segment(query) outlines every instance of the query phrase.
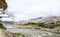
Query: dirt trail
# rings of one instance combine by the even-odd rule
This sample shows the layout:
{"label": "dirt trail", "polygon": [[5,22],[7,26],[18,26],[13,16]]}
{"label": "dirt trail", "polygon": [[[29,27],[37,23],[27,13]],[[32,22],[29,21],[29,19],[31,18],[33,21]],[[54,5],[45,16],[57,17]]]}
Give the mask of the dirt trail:
{"label": "dirt trail", "polygon": [[4,30],[0,29],[0,37],[14,37],[12,35]]}

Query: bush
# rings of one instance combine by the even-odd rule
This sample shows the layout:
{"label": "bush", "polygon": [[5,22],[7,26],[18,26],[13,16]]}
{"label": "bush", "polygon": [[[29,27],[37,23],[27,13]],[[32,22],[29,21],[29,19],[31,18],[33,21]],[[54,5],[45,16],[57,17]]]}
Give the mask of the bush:
{"label": "bush", "polygon": [[4,24],[0,23],[0,28],[3,29],[7,29],[2,25]]}
{"label": "bush", "polygon": [[43,23],[38,23],[39,26],[45,26],[45,24]]}

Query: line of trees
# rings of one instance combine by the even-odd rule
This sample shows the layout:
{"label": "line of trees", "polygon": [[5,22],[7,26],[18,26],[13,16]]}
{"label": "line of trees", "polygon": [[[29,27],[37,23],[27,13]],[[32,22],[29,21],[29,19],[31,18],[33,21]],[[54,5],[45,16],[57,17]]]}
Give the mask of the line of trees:
{"label": "line of trees", "polygon": [[29,23],[23,25],[37,25],[41,27],[49,28],[53,28],[59,26],[60,26],[60,24],[56,23],[57,24],[53,23],[48,24],[40,23],[33,23],[29,22]]}

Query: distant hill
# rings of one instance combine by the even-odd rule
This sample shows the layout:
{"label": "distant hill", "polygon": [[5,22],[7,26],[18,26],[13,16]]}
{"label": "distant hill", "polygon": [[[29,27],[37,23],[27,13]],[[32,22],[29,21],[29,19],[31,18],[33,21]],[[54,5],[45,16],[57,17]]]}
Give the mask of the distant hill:
{"label": "distant hill", "polygon": [[30,20],[37,20],[42,18],[44,17],[39,17],[35,18]]}
{"label": "distant hill", "polygon": [[44,17],[36,17],[38,18],[31,19],[24,21],[20,21],[19,24],[25,24],[30,22],[33,23],[38,23],[39,20],[43,18]]}
{"label": "distant hill", "polygon": [[12,21],[2,21],[3,23],[8,24],[13,24],[17,22]]}
{"label": "distant hill", "polygon": [[45,24],[54,23],[60,23],[60,16],[48,16],[50,17],[45,17],[40,20],[40,22],[47,23]]}
{"label": "distant hill", "polygon": [[47,17],[39,17],[32,19],[31,19],[24,21],[20,21],[20,24],[25,24],[30,22],[31,23],[43,23],[47,24],[52,23],[60,23],[60,16],[49,16]]}

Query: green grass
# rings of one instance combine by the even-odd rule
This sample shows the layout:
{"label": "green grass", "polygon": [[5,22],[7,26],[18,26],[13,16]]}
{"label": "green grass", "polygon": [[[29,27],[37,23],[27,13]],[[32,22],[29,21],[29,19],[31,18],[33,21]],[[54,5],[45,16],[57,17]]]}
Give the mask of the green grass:
{"label": "green grass", "polygon": [[15,25],[12,27],[19,28],[31,28],[38,27],[38,25]]}
{"label": "green grass", "polygon": [[15,36],[13,37],[25,37],[25,35],[20,33],[11,33]]}
{"label": "green grass", "polygon": [[18,28],[31,28],[42,27],[52,28],[60,26],[60,24],[56,24],[52,23],[50,24],[38,23],[26,23],[28,24],[20,25],[13,25],[13,27]]}
{"label": "green grass", "polygon": [[22,34],[19,33],[12,33],[14,37],[18,37]]}

